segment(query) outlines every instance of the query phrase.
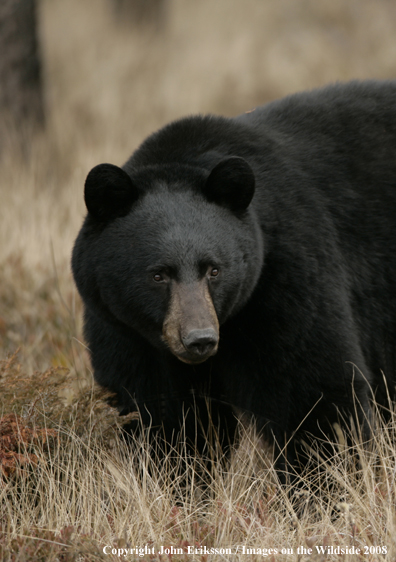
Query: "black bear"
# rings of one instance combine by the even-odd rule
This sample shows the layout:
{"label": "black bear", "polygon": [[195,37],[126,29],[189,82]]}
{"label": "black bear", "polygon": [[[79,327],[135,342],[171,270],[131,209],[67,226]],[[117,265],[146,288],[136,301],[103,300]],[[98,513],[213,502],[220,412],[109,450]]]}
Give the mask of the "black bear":
{"label": "black bear", "polygon": [[85,182],[85,200],[88,212],[75,244],[72,260],[73,275],[85,306],[85,333],[97,382],[117,393],[121,411],[139,410],[143,423],[162,430],[169,441],[185,422],[187,439],[204,446],[193,411],[204,412],[203,403],[209,402],[211,419],[232,437],[237,412],[254,419],[259,430],[282,451],[288,442],[287,453],[279,457],[278,468],[296,464],[304,435],[323,436],[339,418],[354,415],[366,430],[370,425],[370,402],[374,396],[384,406],[394,390],[396,331],[396,81],[355,81],[290,96],[233,118],[193,116],[172,123],[147,138],[122,168],[102,163],[91,170]]}

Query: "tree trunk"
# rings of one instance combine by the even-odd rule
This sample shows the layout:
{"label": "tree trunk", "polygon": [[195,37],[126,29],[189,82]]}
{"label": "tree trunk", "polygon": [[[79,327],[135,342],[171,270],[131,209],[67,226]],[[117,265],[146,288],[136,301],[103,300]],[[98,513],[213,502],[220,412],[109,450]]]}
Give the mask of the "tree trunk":
{"label": "tree trunk", "polygon": [[11,125],[22,132],[44,123],[44,110],[41,67],[40,55],[37,34],[36,0],[0,0],[0,112],[6,123]]}

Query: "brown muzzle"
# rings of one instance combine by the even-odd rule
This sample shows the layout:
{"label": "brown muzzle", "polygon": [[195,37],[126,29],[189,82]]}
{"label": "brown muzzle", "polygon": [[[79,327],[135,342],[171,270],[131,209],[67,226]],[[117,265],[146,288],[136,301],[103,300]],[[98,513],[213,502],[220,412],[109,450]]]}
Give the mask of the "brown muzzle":
{"label": "brown muzzle", "polygon": [[217,352],[219,337],[219,323],[208,288],[206,278],[189,284],[174,282],[172,288],[170,306],[163,325],[163,339],[169,347],[172,353],[182,361],[188,363],[201,363]]}

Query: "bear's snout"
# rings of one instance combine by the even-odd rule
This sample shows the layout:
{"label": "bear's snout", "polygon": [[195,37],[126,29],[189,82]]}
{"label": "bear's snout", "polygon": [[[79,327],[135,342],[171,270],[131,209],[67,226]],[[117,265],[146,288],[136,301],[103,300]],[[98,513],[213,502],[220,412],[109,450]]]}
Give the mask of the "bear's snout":
{"label": "bear's snout", "polygon": [[182,337],[182,342],[187,351],[192,354],[197,356],[197,358],[209,357],[218,345],[218,333],[216,333],[214,329],[209,328],[207,329],[193,329],[184,337]]}
{"label": "bear's snout", "polygon": [[172,353],[181,361],[192,364],[201,363],[217,352],[219,340],[219,325],[215,309],[211,298],[206,280],[202,279],[189,284],[179,283],[173,283],[169,308],[164,322],[162,337]]}

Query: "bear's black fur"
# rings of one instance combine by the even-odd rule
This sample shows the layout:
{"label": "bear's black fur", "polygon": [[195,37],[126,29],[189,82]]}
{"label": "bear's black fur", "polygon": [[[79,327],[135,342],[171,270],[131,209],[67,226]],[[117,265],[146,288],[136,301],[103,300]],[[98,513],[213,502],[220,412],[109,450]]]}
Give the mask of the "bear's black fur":
{"label": "bear's black fur", "polygon": [[88,213],[74,248],[72,262],[74,276],[85,305],[85,333],[97,382],[116,392],[123,413],[138,408],[144,423],[163,428],[168,440],[187,415],[187,438],[197,439],[195,418],[186,412],[209,398],[215,423],[232,433],[237,411],[253,417],[259,429],[281,449],[288,440],[287,460],[294,465],[299,441],[307,433],[322,437],[341,416],[355,415],[368,428],[373,392],[379,402],[387,406],[387,392],[393,397],[395,370],[396,321],[396,81],[339,84],[289,97],[231,119],[212,116],[189,117],[170,124],[148,138],[121,169],[105,163],[94,168],[87,177],[85,195]]}

